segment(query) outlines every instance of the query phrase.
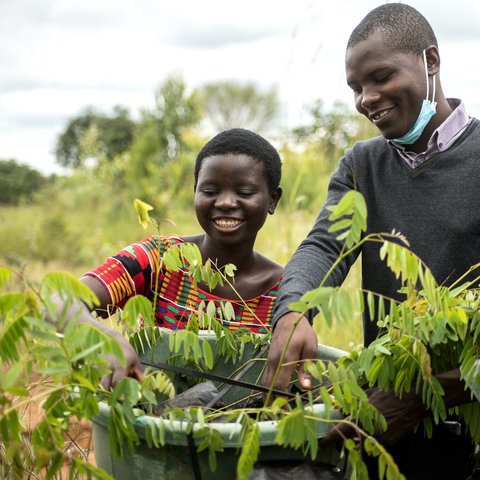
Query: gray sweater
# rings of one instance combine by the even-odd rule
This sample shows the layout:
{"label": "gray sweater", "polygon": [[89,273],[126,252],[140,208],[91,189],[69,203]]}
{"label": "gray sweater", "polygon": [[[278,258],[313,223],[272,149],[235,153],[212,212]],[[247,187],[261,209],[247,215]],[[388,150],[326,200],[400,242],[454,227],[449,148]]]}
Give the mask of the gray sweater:
{"label": "gray sweater", "polygon": [[[344,194],[351,189],[359,190],[366,199],[368,218],[367,233],[401,232],[408,240],[412,249],[426,264],[431,270],[438,283],[450,284],[480,260],[480,121],[473,119],[465,131],[450,149],[436,154],[415,169],[411,169],[383,137],[356,143],[339,162],[339,166],[330,179],[327,198],[308,236],[301,244],[287,265],[274,312],[273,324],[285,313],[289,311],[288,304],[300,298],[303,293],[318,286],[342,247],[328,231],[329,225],[327,205],[337,204]],[[401,300],[402,296],[397,292],[400,286],[393,274],[379,256],[380,244],[367,242],[362,249],[362,281],[364,289]],[[346,259],[328,280],[326,285],[340,286],[359,252],[357,253]],[[367,345],[377,336],[378,330],[374,322],[364,318],[364,340]]]}

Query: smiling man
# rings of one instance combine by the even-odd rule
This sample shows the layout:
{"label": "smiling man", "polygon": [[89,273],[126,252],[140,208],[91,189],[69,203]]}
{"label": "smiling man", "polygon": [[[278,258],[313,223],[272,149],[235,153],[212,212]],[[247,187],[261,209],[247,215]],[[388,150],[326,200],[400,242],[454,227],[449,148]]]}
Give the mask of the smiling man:
{"label": "smiling man", "polygon": [[[445,98],[440,81],[440,58],[437,40],[427,20],[416,10],[405,4],[389,3],[372,10],[353,31],[347,45],[345,62],[347,82],[353,92],[356,109],[378,127],[381,136],[356,144],[344,154],[330,180],[327,199],[310,233],[301,244],[286,267],[273,319],[273,337],[263,381],[267,385],[271,384],[283,349],[298,314],[289,311],[289,304],[319,285],[342,249],[342,244],[328,230],[330,226],[328,205],[336,205],[349,190],[359,190],[365,198],[369,215],[367,233],[399,231],[407,237],[413,251],[428,265],[439,284],[451,284],[480,260],[480,122],[468,116],[461,100]],[[432,440],[425,440],[423,433],[413,434],[413,426],[430,413],[422,407],[421,399],[415,395],[400,400],[391,394],[377,391],[370,399],[386,417],[388,428],[381,441],[391,446],[402,472],[410,479],[462,479],[472,451],[471,441],[462,434],[461,424],[439,424]],[[378,243],[366,242],[362,248],[362,287],[388,298],[402,300],[399,281],[380,258]],[[315,357],[317,340],[309,319],[304,317],[299,321],[283,361],[290,365],[281,369],[276,381],[276,388],[286,389],[297,361]],[[459,371],[441,373],[438,378],[444,389],[447,407],[472,401],[471,393],[460,380]],[[342,262],[328,278],[327,285],[340,286],[360,252],[356,251]],[[379,335],[376,323],[364,318],[364,339],[366,346]],[[311,382],[301,368],[298,379],[307,388]],[[336,441],[334,431],[328,441]]]}

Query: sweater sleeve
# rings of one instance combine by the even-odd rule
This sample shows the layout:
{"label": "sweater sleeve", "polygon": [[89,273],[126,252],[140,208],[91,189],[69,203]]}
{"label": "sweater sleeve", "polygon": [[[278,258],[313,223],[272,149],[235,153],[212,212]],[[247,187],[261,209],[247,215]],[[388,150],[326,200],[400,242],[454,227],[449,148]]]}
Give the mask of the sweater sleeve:
{"label": "sweater sleeve", "polygon": [[[290,311],[289,305],[293,302],[299,300],[305,292],[318,287],[333,264],[337,259],[344,243],[336,240],[337,233],[328,233],[331,223],[328,218],[331,212],[326,207],[336,205],[347,192],[355,188],[353,165],[353,160],[351,156],[351,151],[347,151],[346,156],[341,159],[337,170],[332,174],[328,187],[327,198],[321,209],[311,230],[307,236],[301,243],[286,266],[274,311],[272,322],[272,329],[279,318]],[[355,252],[348,257],[336,268],[325,282],[326,286],[340,286],[359,253]],[[308,312],[308,317],[311,324],[316,312]]]}

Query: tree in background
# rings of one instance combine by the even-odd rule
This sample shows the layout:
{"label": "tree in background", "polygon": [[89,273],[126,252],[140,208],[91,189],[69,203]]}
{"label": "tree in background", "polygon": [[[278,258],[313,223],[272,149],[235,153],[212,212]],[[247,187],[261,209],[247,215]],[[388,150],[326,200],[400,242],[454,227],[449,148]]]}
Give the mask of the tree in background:
{"label": "tree in background", "polygon": [[144,110],[125,164],[127,185],[132,198],[138,197],[152,203],[162,210],[168,207],[185,189],[186,182],[190,182],[194,156],[197,152],[198,142],[193,132],[202,118],[201,105],[196,92],[189,92],[185,83],[181,77],[176,75],[171,75],[160,85],[155,95],[155,107],[151,110]]}
{"label": "tree in background", "polygon": [[270,130],[277,119],[279,112],[279,102],[277,89],[273,86],[263,91],[253,82],[241,83],[230,81],[224,81],[205,84],[199,90],[202,99],[205,116],[216,132],[237,127],[250,129],[261,134]]}
{"label": "tree in background", "polygon": [[49,180],[35,169],[25,165],[17,163],[14,159],[10,160],[0,160],[0,204],[17,205],[22,201],[32,201],[34,196]]}
{"label": "tree in background", "polygon": [[326,110],[323,101],[319,99],[311,104],[308,110],[311,120],[309,124],[295,128],[292,133],[297,142],[303,143],[306,149],[316,151],[325,171],[332,171],[335,167],[338,160],[343,154],[345,149],[353,145],[355,141],[372,137],[378,135],[377,129],[363,117],[351,111],[347,105],[338,101],[334,103],[331,110]]}
{"label": "tree in background", "polygon": [[[133,123],[125,108],[119,107],[107,116],[92,108],[84,110],[82,114],[71,118],[57,146],[57,153],[62,151],[64,165],[72,167],[81,165],[85,168],[74,168],[66,175],[44,180],[48,184],[39,192],[42,174],[12,161],[0,161],[0,203],[28,203],[36,191],[34,208],[5,208],[1,211],[0,254],[8,252],[10,258],[21,259],[21,263],[33,259],[65,262],[69,267],[84,263],[88,266],[101,262],[111,252],[138,239],[143,232],[135,230],[136,220],[131,205],[134,198],[140,198],[155,206],[156,220],[170,219],[180,226],[182,231],[189,233],[197,231],[196,221],[191,212],[193,197],[193,167],[196,156],[206,140],[202,133],[208,119],[213,126],[212,118],[207,116],[204,91],[190,89],[180,76],[169,76],[156,90],[153,104],[139,114],[140,119]],[[341,105],[328,110],[319,102],[311,105],[311,118],[287,137],[285,132],[280,136],[283,165],[282,181],[284,193],[277,215],[270,219],[281,239],[275,247],[279,261],[286,261],[300,239],[308,232],[301,229],[310,223],[324,197],[329,176],[344,148],[352,145],[355,140],[372,136],[374,127]],[[177,227],[162,222],[162,230],[172,235]],[[243,126],[242,113],[235,113],[239,126]],[[262,92],[258,91],[251,96],[259,103]],[[215,133],[228,127],[218,123]],[[273,116],[265,126],[275,125]],[[230,102],[232,111],[239,100]],[[264,134],[273,139],[273,132]],[[244,118],[255,118],[251,113]],[[250,123],[249,128],[259,130]]]}
{"label": "tree in background", "polygon": [[126,151],[130,146],[133,140],[135,123],[130,117],[128,109],[117,105],[113,110],[113,115],[108,115],[97,111],[92,107],[86,108],[83,113],[70,119],[64,132],[59,135],[55,150],[56,161],[60,166],[75,168],[82,166],[87,158],[94,158],[97,162],[106,159],[110,161],[116,156]]}

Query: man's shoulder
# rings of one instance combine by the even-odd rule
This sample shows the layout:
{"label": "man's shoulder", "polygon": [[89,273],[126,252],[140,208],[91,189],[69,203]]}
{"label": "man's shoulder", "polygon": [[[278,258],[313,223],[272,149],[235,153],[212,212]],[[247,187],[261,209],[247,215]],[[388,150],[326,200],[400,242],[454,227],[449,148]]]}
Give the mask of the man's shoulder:
{"label": "man's shoulder", "polygon": [[350,150],[353,154],[362,153],[374,153],[391,149],[391,148],[386,139],[382,136],[378,136],[366,140],[362,140],[356,141]]}
{"label": "man's shoulder", "polygon": [[380,136],[361,141],[356,141],[352,147],[345,150],[345,160],[347,164],[354,164],[358,168],[362,164],[366,163],[371,165],[372,163],[381,159],[385,159],[387,155],[394,155],[394,150],[384,137]]}

